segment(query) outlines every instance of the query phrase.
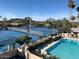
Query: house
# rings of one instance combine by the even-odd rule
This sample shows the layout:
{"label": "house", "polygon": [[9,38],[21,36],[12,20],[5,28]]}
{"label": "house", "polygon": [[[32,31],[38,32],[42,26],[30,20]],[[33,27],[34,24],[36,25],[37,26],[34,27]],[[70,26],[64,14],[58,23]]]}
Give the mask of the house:
{"label": "house", "polygon": [[71,29],[73,33],[72,33],[74,37],[75,37],[79,38],[79,28],[71,28]]}

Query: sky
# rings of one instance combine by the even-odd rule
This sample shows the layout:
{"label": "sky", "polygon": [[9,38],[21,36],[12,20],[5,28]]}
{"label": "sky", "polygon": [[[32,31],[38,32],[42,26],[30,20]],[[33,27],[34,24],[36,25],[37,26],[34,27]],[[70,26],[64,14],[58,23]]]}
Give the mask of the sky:
{"label": "sky", "polygon": [[[21,18],[28,17],[28,16],[32,17],[33,20],[41,21],[45,20],[50,17],[53,18],[58,19],[66,17],[70,16],[69,15],[69,7],[68,9],[67,4],[68,0],[0,0],[0,16],[2,16],[8,18]],[[79,6],[78,2],[79,4],[79,0],[74,0],[76,4],[76,6],[72,11],[73,13],[73,15],[77,15],[76,7],[78,6]]]}

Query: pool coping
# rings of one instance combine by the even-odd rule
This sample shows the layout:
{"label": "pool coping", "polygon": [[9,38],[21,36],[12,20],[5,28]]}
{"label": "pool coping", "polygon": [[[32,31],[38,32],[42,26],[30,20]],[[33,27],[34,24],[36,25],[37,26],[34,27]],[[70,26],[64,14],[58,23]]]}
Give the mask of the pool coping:
{"label": "pool coping", "polygon": [[74,40],[79,41],[79,39],[77,38],[63,38],[59,40],[51,43],[47,45],[47,46],[42,49],[41,50],[41,54],[43,54],[47,55],[47,51],[46,50],[60,41],[60,40],[65,39],[70,40]]}
{"label": "pool coping", "polygon": [[61,39],[60,40],[53,42],[52,43],[47,45],[47,46],[42,49],[41,50],[41,54],[45,54],[46,56],[47,52],[46,50],[60,41]]}
{"label": "pool coping", "polygon": [[65,39],[70,40],[74,40],[79,41],[79,39],[77,38],[62,38]]}

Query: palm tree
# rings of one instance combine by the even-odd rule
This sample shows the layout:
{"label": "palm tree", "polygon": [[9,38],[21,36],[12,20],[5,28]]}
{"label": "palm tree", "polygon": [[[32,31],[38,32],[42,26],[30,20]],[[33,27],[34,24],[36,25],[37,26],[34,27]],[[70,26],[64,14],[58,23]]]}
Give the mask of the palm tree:
{"label": "palm tree", "polygon": [[73,9],[75,6],[75,4],[73,0],[69,0],[68,3],[68,7]]}
{"label": "palm tree", "polygon": [[79,20],[79,7],[77,7],[77,11],[78,13],[77,17]]}
{"label": "palm tree", "polygon": [[79,7],[77,7],[77,12],[79,12]]}
{"label": "palm tree", "polygon": [[69,0],[68,3],[69,10],[69,14],[70,20],[73,20],[74,18],[73,14],[72,16],[71,8],[72,10],[75,6],[75,4],[73,0]]}
{"label": "palm tree", "polygon": [[[75,20],[75,16],[73,16],[71,10],[72,12],[72,10],[75,6],[75,2],[73,0],[69,0],[68,2],[69,12],[69,20]],[[73,24],[73,26],[74,26],[74,25]],[[73,29],[74,31],[74,28]]]}

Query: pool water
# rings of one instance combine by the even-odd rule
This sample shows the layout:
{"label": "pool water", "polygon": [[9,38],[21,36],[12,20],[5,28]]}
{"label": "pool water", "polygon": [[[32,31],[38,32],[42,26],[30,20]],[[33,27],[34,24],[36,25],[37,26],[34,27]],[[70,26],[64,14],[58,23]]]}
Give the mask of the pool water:
{"label": "pool water", "polygon": [[64,40],[61,40],[53,46],[52,46],[48,49],[47,50],[48,54],[53,55],[51,56],[56,56],[60,59],[79,59],[79,42],[74,40],[62,39]]}

